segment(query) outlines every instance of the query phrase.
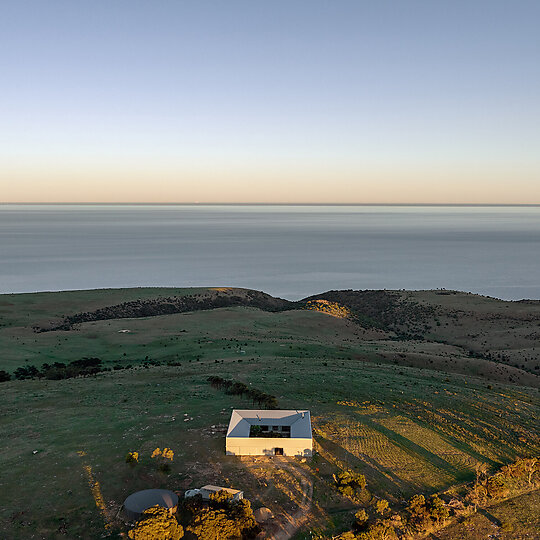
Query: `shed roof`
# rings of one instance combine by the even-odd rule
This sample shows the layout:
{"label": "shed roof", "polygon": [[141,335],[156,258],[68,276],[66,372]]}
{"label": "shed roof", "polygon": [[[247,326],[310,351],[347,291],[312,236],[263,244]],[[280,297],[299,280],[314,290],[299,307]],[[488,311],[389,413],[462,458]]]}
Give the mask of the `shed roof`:
{"label": "shed roof", "polygon": [[233,495],[235,495],[239,493],[242,493],[242,491],[224,487],[212,485],[206,485],[199,489],[214,492],[225,491]]}
{"label": "shed roof", "polygon": [[227,434],[227,437],[238,437],[245,438],[250,436],[250,426],[256,426],[268,425],[291,426],[290,438],[312,438],[310,412],[307,410],[242,410],[234,409],[232,413]]}

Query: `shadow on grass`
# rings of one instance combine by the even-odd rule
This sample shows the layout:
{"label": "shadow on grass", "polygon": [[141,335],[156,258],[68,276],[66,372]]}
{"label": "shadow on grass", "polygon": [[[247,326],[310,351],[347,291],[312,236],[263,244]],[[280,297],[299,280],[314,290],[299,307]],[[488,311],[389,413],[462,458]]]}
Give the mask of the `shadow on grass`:
{"label": "shadow on grass", "polygon": [[322,449],[346,463],[352,468],[357,467],[383,491],[396,494],[402,498],[407,498],[418,491],[422,487],[399,477],[396,473],[389,469],[382,466],[373,459],[366,455],[359,457],[356,456],[336,443],[319,435],[314,437]]}
{"label": "shadow on grass", "polygon": [[502,523],[500,520],[483,508],[479,508],[478,507],[477,512],[485,517],[494,525],[498,527],[502,527]]}
{"label": "shadow on grass", "polygon": [[411,455],[425,462],[450,475],[455,479],[460,477],[461,471],[439,456],[398,433],[366,417],[362,417],[362,423],[374,430],[380,433],[396,446]]}
{"label": "shadow on grass", "polygon": [[[465,441],[449,434],[440,428],[437,424],[429,422],[425,420],[421,420],[413,413],[406,411],[402,411],[403,416],[405,416],[415,423],[421,424],[426,428],[432,431],[453,447],[462,452],[468,455],[480,463],[486,463],[491,467],[498,465],[498,462],[482,454]],[[470,479],[473,473],[465,468],[461,470],[456,467],[457,474],[456,479],[461,481]],[[437,413],[448,419],[449,423],[454,424],[457,420],[451,416],[446,415],[442,410]],[[509,445],[504,445],[507,449]]]}

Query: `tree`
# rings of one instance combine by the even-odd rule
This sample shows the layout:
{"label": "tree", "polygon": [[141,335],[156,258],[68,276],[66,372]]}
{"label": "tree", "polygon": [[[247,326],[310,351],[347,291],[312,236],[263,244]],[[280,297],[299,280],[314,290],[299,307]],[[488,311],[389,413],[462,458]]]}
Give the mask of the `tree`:
{"label": "tree", "polygon": [[533,478],[536,473],[540,472],[540,463],[538,458],[530,458],[526,459],[520,460],[525,471],[529,485],[533,485]]}
{"label": "tree", "polygon": [[230,494],[224,490],[211,495],[210,500],[210,507],[195,506],[191,509],[193,516],[186,530],[196,535],[199,539],[210,540],[222,540],[236,538],[248,538],[253,537],[260,531],[253,516],[250,502],[246,498],[236,501],[232,500]]}
{"label": "tree", "polygon": [[128,452],[125,459],[126,463],[127,463],[133,466],[137,464],[139,456],[138,452],[134,451],[135,452]]}
{"label": "tree", "polygon": [[344,533],[343,533],[336,537],[336,540],[356,540],[357,537],[356,536],[353,532],[349,531],[348,531]]}
{"label": "tree", "polygon": [[357,491],[365,488],[367,484],[366,481],[365,476],[350,470],[343,471],[334,476],[338,491],[343,495],[352,499],[357,498]]}
{"label": "tree", "polygon": [[485,480],[487,476],[488,466],[486,463],[477,463],[475,466],[475,485],[482,484],[484,480]]}
{"label": "tree", "polygon": [[417,529],[421,529],[425,528],[428,523],[429,519],[429,514],[424,495],[414,495],[410,501],[408,506],[409,518],[410,523]]}
{"label": "tree", "polygon": [[359,509],[355,514],[355,524],[358,528],[362,528],[365,527],[368,521],[369,517],[365,509]]}
{"label": "tree", "polygon": [[488,495],[487,490],[484,485],[477,483],[476,482],[468,494],[466,498],[473,504],[475,513],[477,511],[477,507],[485,503]]}
{"label": "tree", "polygon": [[394,528],[390,525],[383,522],[378,522],[369,527],[366,531],[360,533],[356,536],[357,540],[389,540],[397,538]]}
{"label": "tree", "polygon": [[11,378],[10,374],[4,370],[0,370],[0,382],[6,382],[10,380]]}
{"label": "tree", "polygon": [[389,509],[389,504],[387,500],[383,499],[377,501],[375,505],[376,509],[377,512],[382,515],[383,514]]}
{"label": "tree", "polygon": [[231,493],[230,493],[225,490],[221,490],[210,494],[209,498],[213,506],[220,508],[227,508],[229,507],[233,497]]}
{"label": "tree", "polygon": [[151,457],[153,459],[157,459],[158,463],[158,468],[161,472],[167,473],[171,470],[170,464],[167,460],[173,461],[174,456],[174,452],[169,448],[165,448],[161,451],[159,447],[152,452]]}
{"label": "tree", "polygon": [[259,531],[259,528],[254,518],[250,501],[246,499],[242,499],[231,504],[231,515],[236,521],[245,536],[248,536]]}
{"label": "tree", "polygon": [[486,482],[486,487],[489,497],[494,498],[500,498],[504,497],[509,494],[509,490],[505,483],[502,474],[496,474],[496,475],[489,477]]}
{"label": "tree", "polygon": [[133,540],[178,540],[184,537],[183,529],[174,516],[170,514],[169,510],[159,506],[155,506],[144,511],[142,518],[132,530],[128,531],[129,538]]}
{"label": "tree", "polygon": [[438,523],[445,520],[449,518],[449,511],[444,502],[436,495],[431,498],[430,505],[430,510],[429,508],[430,517]]}

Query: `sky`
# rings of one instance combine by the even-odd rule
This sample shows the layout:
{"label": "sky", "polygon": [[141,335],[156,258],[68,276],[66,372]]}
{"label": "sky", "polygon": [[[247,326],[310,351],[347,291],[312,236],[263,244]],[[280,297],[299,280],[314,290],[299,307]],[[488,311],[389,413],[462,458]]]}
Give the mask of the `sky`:
{"label": "sky", "polygon": [[0,2],[0,202],[275,203],[540,203],[540,1],[458,0],[271,0],[41,1],[8,0]]}

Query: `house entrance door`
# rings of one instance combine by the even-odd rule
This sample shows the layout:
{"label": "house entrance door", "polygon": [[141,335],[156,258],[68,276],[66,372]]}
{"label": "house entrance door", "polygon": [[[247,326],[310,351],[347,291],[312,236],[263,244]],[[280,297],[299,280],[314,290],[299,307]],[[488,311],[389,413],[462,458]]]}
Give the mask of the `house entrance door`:
{"label": "house entrance door", "polygon": [[283,456],[284,452],[283,448],[275,448],[274,451],[274,455],[279,456]]}

